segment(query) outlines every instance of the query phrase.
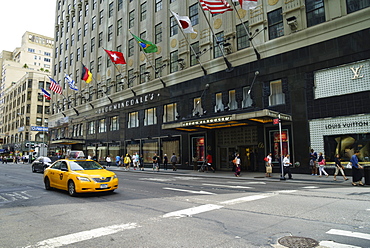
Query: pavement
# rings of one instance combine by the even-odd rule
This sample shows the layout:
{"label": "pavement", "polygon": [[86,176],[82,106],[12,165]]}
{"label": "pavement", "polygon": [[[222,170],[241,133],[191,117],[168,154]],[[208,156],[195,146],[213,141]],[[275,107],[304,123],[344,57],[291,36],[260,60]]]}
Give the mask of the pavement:
{"label": "pavement", "polygon": [[[322,185],[335,185],[348,186],[353,187],[351,183],[352,181],[352,176],[347,176],[348,180],[346,182],[342,176],[337,176],[337,181],[333,181],[333,175],[329,175],[329,177],[323,176],[324,177],[314,176],[310,174],[292,174],[293,179],[289,179],[286,176],[286,180],[281,180],[280,174],[276,173],[271,174],[271,177],[265,177],[265,172],[241,172],[240,177],[235,177],[234,172],[230,171],[217,171],[214,173],[210,171],[208,172],[200,172],[196,170],[191,170],[179,169],[175,171],[171,169],[165,170],[160,168],[159,172],[154,171],[150,168],[145,168],[144,171],[134,170],[132,166],[128,171],[121,167],[112,166],[107,168],[109,170],[121,173],[136,173],[155,174],[159,174],[172,176],[179,175],[184,176],[199,177],[218,178],[240,180],[246,180],[269,181],[279,181],[287,183],[297,183],[297,182],[313,184]],[[369,187],[370,185],[365,185]]]}

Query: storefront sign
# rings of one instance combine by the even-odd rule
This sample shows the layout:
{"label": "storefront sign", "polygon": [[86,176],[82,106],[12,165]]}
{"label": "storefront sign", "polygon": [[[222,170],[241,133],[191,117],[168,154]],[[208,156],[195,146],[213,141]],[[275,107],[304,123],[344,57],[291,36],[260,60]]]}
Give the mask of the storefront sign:
{"label": "storefront sign", "polygon": [[159,94],[156,95],[152,93],[146,95],[134,98],[121,102],[115,103],[105,107],[100,108],[95,111],[96,114],[106,113],[111,111],[128,107],[141,104],[155,100],[156,96],[157,98],[161,95]]}
{"label": "storefront sign", "polygon": [[48,127],[35,126],[31,126],[31,131],[41,131],[48,132]]}
{"label": "storefront sign", "polygon": [[189,126],[205,124],[215,123],[229,121],[231,120],[231,116],[224,116],[222,117],[218,117],[206,119],[198,120],[196,120],[185,122],[182,123],[182,126]]}
{"label": "storefront sign", "polygon": [[357,122],[345,122],[341,123],[329,124],[325,125],[325,129],[333,129],[346,128],[361,127],[365,126],[369,126],[369,122],[365,121],[359,121]]}

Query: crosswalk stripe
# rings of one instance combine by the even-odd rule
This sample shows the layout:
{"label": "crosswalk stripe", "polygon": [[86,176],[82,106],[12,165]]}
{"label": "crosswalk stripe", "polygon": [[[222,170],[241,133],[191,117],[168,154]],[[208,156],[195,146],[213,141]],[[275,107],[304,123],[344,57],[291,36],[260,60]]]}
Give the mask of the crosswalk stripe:
{"label": "crosswalk stripe", "polygon": [[319,244],[320,246],[329,248],[362,248],[360,247],[351,245],[343,244],[332,241],[321,241]]}
{"label": "crosswalk stripe", "polygon": [[348,231],[335,229],[332,229],[327,232],[328,234],[339,235],[343,236],[359,238],[364,239],[370,240],[370,234],[363,233],[357,232]]}

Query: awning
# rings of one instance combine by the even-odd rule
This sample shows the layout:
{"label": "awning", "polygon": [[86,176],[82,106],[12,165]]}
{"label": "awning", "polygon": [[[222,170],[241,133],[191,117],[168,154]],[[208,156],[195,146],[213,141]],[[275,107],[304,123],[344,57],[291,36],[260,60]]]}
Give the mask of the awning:
{"label": "awning", "polygon": [[51,143],[52,144],[69,145],[78,144],[85,144],[85,141],[84,140],[70,139],[59,139],[57,140],[52,140]]}
{"label": "awning", "polygon": [[224,115],[209,117],[203,117],[196,119],[184,121],[165,124],[162,125],[162,129],[173,129],[181,131],[186,131],[190,132],[204,130],[224,128],[230,127],[245,126],[249,125],[251,126],[265,124],[272,124],[274,119],[280,118],[281,121],[292,121],[292,117],[287,114],[280,113],[266,109],[262,110],[235,114]]}

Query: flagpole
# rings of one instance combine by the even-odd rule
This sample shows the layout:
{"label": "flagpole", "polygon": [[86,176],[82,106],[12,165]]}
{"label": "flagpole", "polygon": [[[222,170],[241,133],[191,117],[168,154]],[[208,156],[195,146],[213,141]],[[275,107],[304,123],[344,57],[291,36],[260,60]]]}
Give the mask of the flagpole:
{"label": "flagpole", "polygon": [[[156,72],[155,68],[151,62],[148,58],[148,55],[147,57],[145,50],[144,52],[144,48],[140,45],[139,44],[140,48],[144,54],[144,55],[146,58],[146,59],[150,65],[153,69],[154,73]],[[162,79],[160,75],[158,75],[158,77],[163,85],[163,87],[166,87],[166,85],[164,81]],[[132,34],[130,30],[128,31]]]}
{"label": "flagpole", "polygon": [[[135,96],[136,96],[136,92],[132,89],[128,81],[127,82],[125,78],[121,76],[122,80],[123,78],[126,84],[127,84],[129,88],[132,92],[134,95]],[[111,61],[114,65],[114,66],[119,73],[119,75],[123,75],[122,74],[120,70],[116,64]],[[103,48],[101,49],[105,50],[107,49]]]}
{"label": "flagpole", "polygon": [[[175,19],[177,20],[178,24],[183,35],[184,36],[187,43],[190,47],[192,51],[196,57],[196,58],[204,73],[204,75],[207,75],[207,72],[203,66],[199,58],[199,57],[195,51],[193,47],[190,43],[186,35],[185,34],[184,30],[181,28],[181,24],[178,21],[176,17]],[[173,12],[170,10],[169,8],[170,12]]]}
{"label": "flagpole", "polygon": [[223,49],[222,49],[214,32],[206,15],[202,5],[201,4],[198,0],[198,3],[208,24],[208,25],[217,44],[222,54],[224,60],[227,66],[227,68],[226,72],[230,72],[234,70],[231,63],[229,62],[224,53]]}
{"label": "flagpole", "polygon": [[239,13],[236,8],[236,6],[232,3],[233,8],[237,14],[238,18],[241,22],[241,23],[244,28],[246,33],[249,38],[248,39],[250,42],[252,46],[254,51],[258,61],[259,59],[260,61],[261,57],[260,54],[255,47],[252,40],[253,40],[254,37],[251,37],[249,34],[248,30],[243,21]]}
{"label": "flagpole", "polygon": [[[67,102],[68,105],[70,105],[69,101],[63,93],[61,93],[61,94]],[[78,117],[79,113],[75,108],[76,107],[71,106],[72,108],[75,112]]]}

